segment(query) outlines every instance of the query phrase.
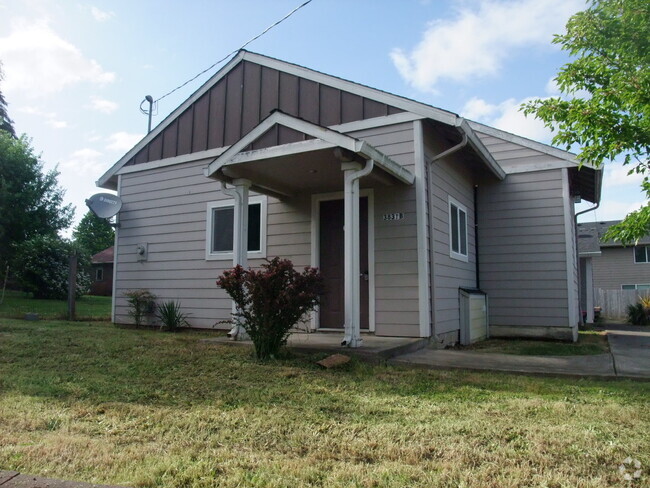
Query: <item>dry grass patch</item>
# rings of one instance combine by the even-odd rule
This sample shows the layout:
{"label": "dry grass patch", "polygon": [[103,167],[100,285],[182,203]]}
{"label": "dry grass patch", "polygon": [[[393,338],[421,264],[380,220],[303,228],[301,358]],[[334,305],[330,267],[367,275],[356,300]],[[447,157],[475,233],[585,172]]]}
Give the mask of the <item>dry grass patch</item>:
{"label": "dry grass patch", "polygon": [[387,487],[422,486],[516,487],[520,486],[573,487],[622,486],[617,466],[629,455],[650,467],[650,413],[647,407],[649,383],[531,378],[501,374],[426,371],[373,366],[354,362],[337,371],[322,371],[313,364],[313,358],[293,357],[265,364],[257,363],[246,348],[198,343],[199,334],[166,334],[94,324],[59,322],[33,324],[7,320],[0,322],[0,426],[0,467],[39,475],[140,487],[331,486]]}

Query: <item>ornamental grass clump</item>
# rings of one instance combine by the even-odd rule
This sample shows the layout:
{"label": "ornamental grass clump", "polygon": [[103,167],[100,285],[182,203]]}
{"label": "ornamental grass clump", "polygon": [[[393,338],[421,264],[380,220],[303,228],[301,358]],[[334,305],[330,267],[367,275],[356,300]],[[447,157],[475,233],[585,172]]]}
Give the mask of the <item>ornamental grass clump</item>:
{"label": "ornamental grass clump", "polygon": [[634,325],[650,325],[650,297],[639,297],[639,301],[635,304],[628,305],[628,322]]}
{"label": "ornamental grass clump", "polygon": [[233,321],[244,328],[253,342],[256,355],[259,360],[265,360],[275,356],[281,347],[285,345],[291,328],[306,317],[318,304],[323,291],[323,281],[318,268],[306,267],[302,273],[295,270],[291,261],[276,257],[261,266],[260,270],[246,269],[239,265],[232,269],[224,272],[217,281],[217,285],[225,290],[236,304],[236,311],[233,317]]}
{"label": "ornamental grass clump", "polygon": [[179,301],[167,301],[158,306],[158,310],[156,316],[161,322],[161,330],[165,330],[171,332],[176,332],[183,327],[189,326],[187,319],[189,314],[181,311],[181,306]]}

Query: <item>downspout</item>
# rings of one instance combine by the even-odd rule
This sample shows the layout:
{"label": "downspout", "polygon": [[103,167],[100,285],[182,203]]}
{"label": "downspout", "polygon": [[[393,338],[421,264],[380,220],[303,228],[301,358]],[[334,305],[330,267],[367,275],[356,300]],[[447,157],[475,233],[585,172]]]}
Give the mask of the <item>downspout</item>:
{"label": "downspout", "polygon": [[[221,180],[221,189],[224,194],[230,197],[235,201],[235,205],[241,205],[241,194],[234,188],[227,188],[226,183]],[[237,340],[243,337],[245,332],[239,324],[236,323],[226,335],[233,340]],[[239,260],[237,254],[238,254],[234,244],[233,247],[233,267],[237,266]],[[237,311],[235,302],[232,300],[231,311],[233,318]]]}
{"label": "downspout", "polygon": [[[599,208],[600,202],[598,202],[592,207],[579,212],[574,215],[574,222],[575,242],[577,265],[578,291],[579,305],[582,300],[582,291],[581,271],[578,240],[578,219],[577,221],[578,216],[589,212],[594,211]],[[582,308],[579,314],[579,326],[584,327],[585,323],[583,319]]]}
{"label": "downspout", "polygon": [[340,345],[354,348],[363,345],[360,333],[360,266],[359,249],[360,245],[359,228],[359,179],[371,173],[374,167],[374,160],[368,158],[365,167],[354,171],[354,166],[358,167],[358,163],[341,163],[344,174],[344,265],[345,311],[345,335]]}
{"label": "downspout", "polygon": [[[456,126],[463,134],[462,139],[459,143],[452,147],[433,157],[426,166],[427,184],[427,195],[429,219],[429,274],[431,282],[430,285],[433,290],[435,250],[434,225],[434,208],[432,196],[433,194],[433,180],[432,169],[433,163],[458,151],[466,146],[468,142],[468,135],[463,129],[461,125],[465,119],[458,118],[456,122]],[[435,334],[435,299],[433,299],[431,305],[431,322],[434,336]],[[435,295],[432,292],[432,297]]]}
{"label": "downspout", "polygon": [[475,245],[475,275],[476,289],[480,291],[480,270],[479,263],[480,265],[479,254],[479,237],[478,233],[479,229],[478,220],[478,207],[477,203],[478,199],[478,185],[474,185],[473,199],[474,209],[474,223],[475,239],[474,237]]}

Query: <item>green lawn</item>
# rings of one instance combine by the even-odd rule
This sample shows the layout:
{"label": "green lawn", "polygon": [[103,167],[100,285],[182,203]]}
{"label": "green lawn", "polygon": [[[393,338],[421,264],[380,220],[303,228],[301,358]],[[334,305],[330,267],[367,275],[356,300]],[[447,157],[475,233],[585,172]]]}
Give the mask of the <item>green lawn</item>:
{"label": "green lawn", "polygon": [[521,355],[556,356],[585,355],[591,355],[607,353],[609,349],[607,338],[604,332],[586,331],[580,331],[577,343],[554,341],[515,339],[490,339],[467,346],[460,347],[460,349],[482,352]]}
{"label": "green lawn", "polygon": [[[0,318],[0,468],[45,476],[140,487],[469,487],[584,487],[647,486],[650,463],[650,382],[542,378],[492,373],[433,371],[369,365],[354,361],[339,370],[320,370],[310,357],[291,357],[261,365],[251,358],[250,348],[198,342],[206,333],[173,334],[113,326],[98,322],[28,322]],[[623,482],[617,468],[628,455],[644,465],[644,480],[631,485]]]}
{"label": "green lawn", "polygon": [[[12,291],[6,291],[4,302],[0,306],[0,317],[11,318],[23,318],[26,313],[38,313],[41,318],[52,319],[67,319],[67,301],[35,299],[31,298],[31,294],[22,292]],[[76,302],[76,314],[78,319],[89,320],[110,320],[111,314],[111,297],[97,296],[85,296],[80,298]]]}

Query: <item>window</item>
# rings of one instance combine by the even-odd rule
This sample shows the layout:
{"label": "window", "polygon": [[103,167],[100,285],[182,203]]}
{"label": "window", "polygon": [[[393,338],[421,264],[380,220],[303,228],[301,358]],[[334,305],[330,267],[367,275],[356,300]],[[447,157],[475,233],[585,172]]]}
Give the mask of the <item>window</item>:
{"label": "window", "polygon": [[95,279],[95,281],[103,281],[104,277],[103,276],[103,268],[96,268]]}
{"label": "window", "polygon": [[449,218],[450,250],[450,257],[467,262],[468,258],[467,231],[467,208],[449,196]]}
{"label": "window", "polygon": [[646,290],[650,289],[650,284],[624,284],[621,286],[622,290]]}
{"label": "window", "polygon": [[[233,259],[234,229],[234,200],[226,200],[217,202],[208,203],[206,229],[206,259],[212,260],[217,259]],[[265,257],[266,249],[266,197],[261,196],[249,197],[248,218],[248,257]]]}
{"label": "window", "polygon": [[634,259],[635,263],[650,263],[650,246],[634,246]]}

